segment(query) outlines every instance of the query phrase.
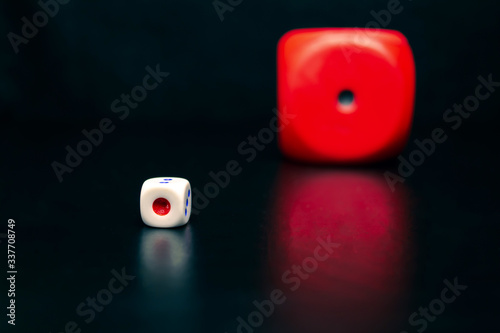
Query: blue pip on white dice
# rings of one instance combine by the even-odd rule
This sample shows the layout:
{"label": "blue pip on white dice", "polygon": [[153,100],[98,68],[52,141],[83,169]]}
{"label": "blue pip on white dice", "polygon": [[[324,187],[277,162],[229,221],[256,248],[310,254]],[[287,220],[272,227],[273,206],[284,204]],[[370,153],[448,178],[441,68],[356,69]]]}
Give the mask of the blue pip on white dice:
{"label": "blue pip on white dice", "polygon": [[163,228],[170,228],[184,225],[188,222],[191,212],[191,204],[192,198],[191,187],[189,181],[183,178],[167,177],[159,177],[146,180],[142,185],[140,197],[140,209],[141,217],[144,223],[152,227]]}

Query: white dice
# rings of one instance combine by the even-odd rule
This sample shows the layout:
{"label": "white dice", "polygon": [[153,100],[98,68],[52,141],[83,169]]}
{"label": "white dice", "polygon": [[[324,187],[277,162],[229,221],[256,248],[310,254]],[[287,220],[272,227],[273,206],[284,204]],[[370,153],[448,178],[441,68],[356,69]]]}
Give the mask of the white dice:
{"label": "white dice", "polygon": [[175,227],[184,225],[188,222],[191,212],[192,193],[189,181],[183,178],[167,177],[150,178],[144,182],[141,190],[140,199],[140,207],[141,217],[144,223],[152,227],[165,228]]}

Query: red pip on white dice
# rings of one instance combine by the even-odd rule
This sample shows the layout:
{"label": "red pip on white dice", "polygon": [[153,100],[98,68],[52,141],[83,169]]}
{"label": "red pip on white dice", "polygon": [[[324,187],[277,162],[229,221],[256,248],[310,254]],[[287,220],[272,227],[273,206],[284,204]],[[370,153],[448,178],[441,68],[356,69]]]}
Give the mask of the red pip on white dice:
{"label": "red pip on white dice", "polygon": [[167,177],[158,177],[146,180],[142,185],[140,197],[140,211],[143,222],[148,226],[160,228],[170,228],[184,225],[188,222],[191,212],[191,204],[192,198],[191,187],[189,181],[183,178]]}

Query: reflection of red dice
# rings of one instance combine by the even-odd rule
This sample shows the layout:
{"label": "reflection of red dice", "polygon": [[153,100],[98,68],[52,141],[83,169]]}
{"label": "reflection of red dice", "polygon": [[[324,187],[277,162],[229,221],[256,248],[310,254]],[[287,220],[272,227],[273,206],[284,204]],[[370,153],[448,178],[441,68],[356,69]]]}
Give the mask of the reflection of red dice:
{"label": "reflection of red dice", "polygon": [[412,216],[411,192],[403,185],[398,192],[391,192],[381,172],[310,167],[285,162],[279,169],[271,199],[270,213],[266,231],[267,239],[267,264],[264,268],[271,286],[290,293],[290,301],[285,302],[273,316],[276,321],[281,323],[279,331],[308,332],[398,332],[397,323],[411,312],[408,301],[415,274],[415,234]]}
{"label": "reflection of red dice", "polygon": [[415,90],[415,67],[411,49],[405,37],[398,31],[369,29],[331,28],[303,29],[290,31],[282,37],[278,45],[278,98],[279,112],[293,118],[291,122],[281,124],[279,136],[280,148],[285,155],[296,159],[313,162],[358,163],[378,161],[397,155],[403,148],[408,138],[412,121]]}

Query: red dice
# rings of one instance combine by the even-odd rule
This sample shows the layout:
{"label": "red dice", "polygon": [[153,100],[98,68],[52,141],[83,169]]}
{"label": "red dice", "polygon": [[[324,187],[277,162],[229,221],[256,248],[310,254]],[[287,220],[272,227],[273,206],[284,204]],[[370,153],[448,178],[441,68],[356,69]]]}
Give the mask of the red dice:
{"label": "red dice", "polygon": [[278,107],[283,119],[293,119],[280,124],[279,141],[280,148],[286,156],[303,161],[326,163],[363,163],[379,161],[397,155],[404,147],[408,138],[412,123],[415,91],[415,66],[411,49],[406,39],[400,32],[388,30],[343,28],[293,29],[279,40],[277,55],[278,67]]}

